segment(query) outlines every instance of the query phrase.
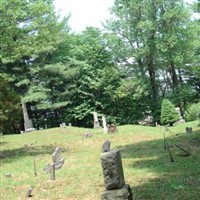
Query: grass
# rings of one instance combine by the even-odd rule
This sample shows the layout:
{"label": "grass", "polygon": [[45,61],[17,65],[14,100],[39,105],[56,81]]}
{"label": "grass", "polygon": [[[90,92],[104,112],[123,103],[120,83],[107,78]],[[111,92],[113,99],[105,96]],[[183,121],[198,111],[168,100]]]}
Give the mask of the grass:
{"label": "grass", "polygon": [[[120,149],[122,158],[125,180],[131,187],[133,195],[133,199],[140,200],[198,200],[200,195],[200,144],[196,138],[200,138],[200,128],[197,121],[193,122],[181,124],[170,127],[165,133],[175,162],[170,162],[168,151],[164,149],[163,137],[164,127],[151,127],[128,125],[118,127],[118,133],[114,134],[106,134],[99,130],[89,130],[93,133],[93,137],[85,138],[81,135],[86,133],[87,129],[73,127],[57,128],[33,132],[17,135],[0,136],[0,145],[1,147],[0,158],[1,180],[0,178],[1,194],[1,199],[6,200],[21,200],[25,198],[29,186],[34,186],[31,200],[99,200],[101,194],[104,190],[104,185],[100,159],[101,148],[104,141],[108,139],[111,141],[111,148],[116,149]],[[62,150],[62,154],[65,159],[65,163],[62,169],[56,171],[56,181],[49,181],[49,174],[44,174],[42,170],[44,166],[51,162],[51,156],[56,146],[60,146]],[[177,148],[174,144],[177,144],[191,152],[191,156],[184,156],[184,152]],[[185,135],[185,127],[193,126],[193,134],[189,135]],[[33,158],[35,158],[38,176],[34,176]],[[10,179],[4,175],[11,173]]]}

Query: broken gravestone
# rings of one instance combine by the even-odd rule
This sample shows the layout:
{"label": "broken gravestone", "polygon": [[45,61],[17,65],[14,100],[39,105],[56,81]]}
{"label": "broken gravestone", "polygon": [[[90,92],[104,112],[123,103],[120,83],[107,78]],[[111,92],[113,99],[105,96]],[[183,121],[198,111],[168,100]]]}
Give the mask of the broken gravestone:
{"label": "broken gravestone", "polygon": [[65,158],[61,157],[61,151],[60,147],[56,147],[52,155],[52,159],[53,163],[51,165],[50,163],[46,165],[43,169],[44,172],[46,173],[50,173],[50,180],[55,180],[55,170],[57,170],[61,169],[64,163],[64,159]]}
{"label": "broken gravestone", "polygon": [[55,164],[55,169],[59,169],[62,168],[62,167],[64,163],[64,158],[61,157],[61,151],[60,147],[56,147],[52,155],[52,159],[54,164]]}
{"label": "broken gravestone", "polygon": [[108,140],[103,144],[102,148],[102,152],[100,156],[101,158],[101,163],[103,172],[105,189],[106,189],[101,195],[101,199],[104,200],[132,200],[132,192],[129,185],[125,184],[123,169],[120,151],[118,150],[110,150],[110,143]]}

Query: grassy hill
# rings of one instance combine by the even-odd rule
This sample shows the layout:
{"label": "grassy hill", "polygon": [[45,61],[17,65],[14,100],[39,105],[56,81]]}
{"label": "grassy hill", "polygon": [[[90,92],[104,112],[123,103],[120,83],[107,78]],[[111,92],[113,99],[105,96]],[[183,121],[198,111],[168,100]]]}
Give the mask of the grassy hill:
{"label": "grassy hill", "polygon": [[[176,125],[165,130],[165,127],[151,127],[128,125],[118,127],[118,133],[114,134],[106,134],[99,130],[86,129],[73,127],[57,128],[15,135],[0,136],[0,144],[1,150],[0,154],[1,184],[1,199],[6,200],[20,200],[25,199],[26,193],[30,185],[34,187],[31,199],[34,200],[96,200],[100,199],[101,192],[104,191],[104,185],[100,159],[101,148],[104,141],[108,139],[111,141],[111,148],[116,149],[120,149],[121,153],[126,183],[131,185],[134,199],[141,200],[189,200],[198,200],[200,196],[200,128],[197,121],[193,122]],[[43,167],[52,162],[51,156],[56,146],[60,146],[62,150],[62,155],[65,159],[65,163],[61,170],[56,171],[56,181],[49,181],[49,174],[43,173]],[[168,151],[164,149],[163,134],[164,132],[170,147],[174,162],[171,162]],[[190,136],[185,133],[185,127],[190,126],[193,128],[193,132]],[[176,147],[176,144],[191,153],[191,156],[187,156],[183,151]],[[82,136],[88,131],[93,132],[93,137],[87,138]],[[34,176],[34,172],[33,159],[35,159],[37,171],[37,176]],[[11,177],[6,177],[7,173],[11,173]]]}

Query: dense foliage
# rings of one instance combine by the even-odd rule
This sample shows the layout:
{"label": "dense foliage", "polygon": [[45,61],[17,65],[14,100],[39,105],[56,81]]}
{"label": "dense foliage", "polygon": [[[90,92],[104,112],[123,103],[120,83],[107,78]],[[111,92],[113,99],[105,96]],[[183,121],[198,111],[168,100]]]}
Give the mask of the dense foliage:
{"label": "dense foliage", "polygon": [[[144,0],[140,1],[134,0],[116,0],[112,8],[113,18],[107,21],[104,31],[91,27],[80,33],[72,33],[68,24],[68,17],[60,21],[54,11],[53,0],[2,0],[0,10],[0,74],[9,82],[5,86],[12,89],[26,104],[29,116],[32,120],[35,128],[55,127],[64,122],[78,126],[91,127],[93,122],[91,111],[96,111],[101,115],[106,115],[108,123],[129,124],[144,122],[150,117],[151,123],[160,122],[161,103],[164,98],[170,99],[174,105],[180,107],[182,116],[189,104],[197,102],[200,98],[200,80],[199,51],[200,47],[199,38],[199,21],[192,19],[191,15],[199,10],[194,6],[190,7],[181,0],[171,0],[167,1],[161,0],[150,1]],[[11,113],[12,109],[7,110]]]}
{"label": "dense foliage", "polygon": [[169,100],[165,99],[164,99],[162,103],[161,110],[161,123],[164,125],[170,124],[168,125],[173,126],[173,124],[179,120],[179,115],[174,106]]}
{"label": "dense foliage", "polygon": [[9,84],[4,78],[0,76],[0,120],[0,132],[5,133],[20,133],[20,129],[19,125],[21,120],[21,108],[20,103],[21,103],[19,95],[15,92]]}
{"label": "dense foliage", "polygon": [[185,119],[188,121],[193,121],[198,119],[198,116],[200,112],[200,103],[194,103],[190,105],[189,105],[185,113]]}

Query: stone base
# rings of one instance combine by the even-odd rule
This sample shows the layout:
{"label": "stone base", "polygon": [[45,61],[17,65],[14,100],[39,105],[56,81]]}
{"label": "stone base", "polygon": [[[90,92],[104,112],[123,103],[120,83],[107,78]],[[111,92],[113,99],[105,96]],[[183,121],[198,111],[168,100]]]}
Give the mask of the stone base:
{"label": "stone base", "polygon": [[125,184],[122,188],[114,190],[105,190],[101,195],[101,200],[133,200],[132,196],[132,192],[130,186],[131,185]]}

